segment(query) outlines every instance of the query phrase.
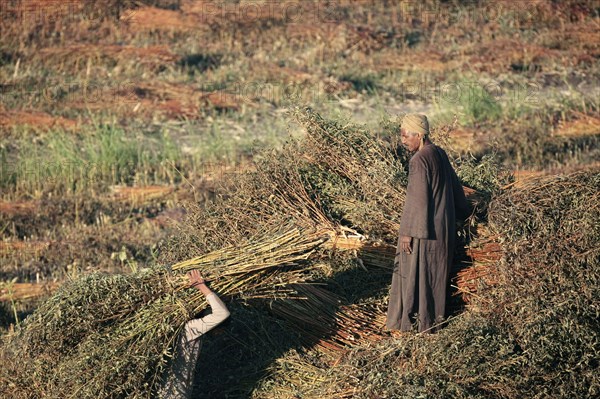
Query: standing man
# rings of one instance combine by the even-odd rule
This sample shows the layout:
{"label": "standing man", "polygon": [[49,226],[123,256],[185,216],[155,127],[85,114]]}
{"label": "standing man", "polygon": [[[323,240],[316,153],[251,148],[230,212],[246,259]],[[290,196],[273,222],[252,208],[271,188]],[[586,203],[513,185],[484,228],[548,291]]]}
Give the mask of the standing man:
{"label": "standing man", "polygon": [[411,331],[415,325],[418,332],[433,332],[437,324],[445,318],[446,296],[450,269],[452,264],[455,241],[455,219],[457,211],[462,217],[468,215],[468,207],[463,190],[445,152],[429,140],[429,124],[426,116],[421,114],[408,114],[402,119],[400,131],[402,144],[411,152],[415,152],[409,163],[409,174],[405,205],[401,219],[387,317],[387,328],[391,330]]}

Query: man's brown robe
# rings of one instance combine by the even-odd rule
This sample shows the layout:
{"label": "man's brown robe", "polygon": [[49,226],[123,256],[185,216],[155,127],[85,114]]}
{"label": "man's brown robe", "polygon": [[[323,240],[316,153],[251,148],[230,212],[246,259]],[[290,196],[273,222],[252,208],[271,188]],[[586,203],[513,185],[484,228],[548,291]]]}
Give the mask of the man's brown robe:
{"label": "man's brown robe", "polygon": [[430,330],[436,324],[445,318],[446,294],[450,269],[454,252],[456,211],[465,216],[468,209],[463,190],[445,152],[440,148],[432,144],[427,144],[410,159],[407,193],[400,225],[399,236],[412,236],[412,254],[402,252],[399,237],[394,266],[387,318],[387,329],[407,331],[411,330],[413,323],[417,322],[418,331]]}

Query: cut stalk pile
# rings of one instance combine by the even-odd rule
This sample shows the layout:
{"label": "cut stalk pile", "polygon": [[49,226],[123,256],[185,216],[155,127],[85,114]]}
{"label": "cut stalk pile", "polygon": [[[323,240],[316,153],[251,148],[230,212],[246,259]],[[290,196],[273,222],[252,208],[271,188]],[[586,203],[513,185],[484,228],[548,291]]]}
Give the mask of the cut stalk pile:
{"label": "cut stalk pile", "polygon": [[[127,275],[90,275],[65,285],[7,338],[1,353],[6,366],[0,375],[0,394],[17,398],[93,398],[150,397],[156,390],[172,350],[172,343],[185,322],[207,306],[199,292],[188,289],[184,272],[197,268],[211,283],[212,288],[233,305],[251,305],[257,311],[267,309],[302,337],[287,337],[291,348],[301,342],[316,349],[317,358],[288,354],[267,370],[248,369],[253,361],[231,371],[235,359],[222,358],[210,367],[222,371],[201,392],[209,398],[233,388],[224,376],[237,375],[258,380],[242,393],[248,397],[369,397],[375,393],[381,397],[448,396],[450,392],[475,392],[482,397],[517,397],[513,394],[528,385],[550,395],[567,388],[582,393],[582,385],[567,377],[569,370],[581,372],[587,386],[598,386],[591,359],[575,365],[573,358],[597,347],[597,334],[588,328],[598,325],[582,303],[597,301],[597,242],[600,235],[592,220],[598,220],[598,173],[592,171],[514,188],[496,197],[490,206],[489,223],[492,228],[487,248],[471,249],[471,256],[488,265],[494,284],[471,297],[482,314],[471,311],[453,319],[443,331],[426,342],[417,338],[390,340],[382,330],[396,236],[404,199],[407,153],[390,151],[384,142],[361,127],[323,119],[312,110],[295,111],[294,118],[308,132],[305,139],[256,155],[256,169],[233,176],[219,199],[205,208],[190,205],[187,218],[162,249],[161,263],[174,265],[170,268],[157,267]],[[484,163],[457,163],[457,171],[467,185],[478,187],[487,181],[488,198],[499,189],[498,171],[487,158]],[[558,278],[552,292],[564,300],[566,317],[556,324],[547,301],[537,302],[549,281]],[[584,279],[583,299],[572,300],[560,289],[575,292],[573,276]],[[277,337],[257,335],[252,345],[270,347]],[[548,246],[555,235],[577,247]],[[545,366],[548,356],[565,361],[565,367]],[[547,263],[553,275],[533,271],[537,265]],[[547,388],[537,383],[550,375],[558,381]],[[559,351],[554,335],[568,341],[566,351]],[[584,259],[591,267],[591,276],[580,276]],[[311,375],[310,388],[299,375]],[[399,374],[395,378],[386,374],[391,367]],[[576,230],[582,214],[585,228]],[[507,378],[516,370],[523,378]],[[487,255],[498,252],[500,243],[502,258]],[[552,337],[545,336],[545,326],[552,329]],[[477,378],[469,375],[477,363]],[[530,332],[522,331],[521,324],[530,326]],[[524,311],[515,303],[530,305]],[[550,340],[542,346],[535,342]]]}
{"label": "cut stalk pile", "polygon": [[[155,390],[170,353],[174,339],[184,322],[206,306],[202,296],[193,290],[187,290],[183,272],[198,268],[221,296],[246,301],[261,299],[263,304],[281,298],[272,310],[289,321],[310,322],[297,324],[303,330],[317,329],[309,341],[336,348],[376,334],[376,329],[366,327],[374,311],[349,307],[344,298],[327,290],[324,283],[337,272],[334,254],[341,250],[352,251],[351,259],[364,249],[367,265],[388,268],[385,251],[378,259],[378,248],[386,248],[385,243],[365,239],[365,233],[387,238],[395,235],[403,197],[402,178],[405,174],[402,163],[365,129],[325,120],[309,109],[296,114],[296,120],[307,128],[308,138],[300,142],[291,142],[281,150],[263,154],[256,170],[244,173],[229,184],[226,197],[198,213],[190,212],[190,217],[163,251],[165,263],[174,263],[171,272],[159,267],[129,275],[91,275],[67,284],[39,308],[5,343],[2,357],[15,359],[2,375],[0,391],[12,397],[95,397],[145,397]],[[311,281],[321,282],[321,287],[304,284]],[[398,204],[398,209],[391,209],[388,200]]]}

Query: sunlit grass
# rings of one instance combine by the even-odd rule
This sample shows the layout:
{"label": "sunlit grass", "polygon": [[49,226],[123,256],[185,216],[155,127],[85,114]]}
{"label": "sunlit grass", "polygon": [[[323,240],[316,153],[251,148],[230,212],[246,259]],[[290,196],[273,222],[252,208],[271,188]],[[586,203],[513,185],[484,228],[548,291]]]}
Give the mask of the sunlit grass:
{"label": "sunlit grass", "polygon": [[176,144],[168,136],[160,136],[153,139],[128,135],[122,128],[114,125],[96,125],[78,136],[68,132],[57,130],[50,131],[42,137],[18,141],[16,155],[9,156],[4,149],[2,153],[2,173],[0,177],[0,184],[3,190],[26,193],[33,195],[48,191],[77,193],[106,189],[108,185],[129,184],[174,183],[178,178],[170,164],[181,162],[183,158]]}

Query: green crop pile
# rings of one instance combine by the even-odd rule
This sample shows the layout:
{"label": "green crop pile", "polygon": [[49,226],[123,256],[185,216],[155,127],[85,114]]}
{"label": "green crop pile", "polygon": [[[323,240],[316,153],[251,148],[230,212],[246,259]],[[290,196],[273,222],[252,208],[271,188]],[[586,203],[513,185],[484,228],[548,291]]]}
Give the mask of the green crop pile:
{"label": "green crop pile", "polygon": [[[152,396],[158,387],[175,338],[183,323],[207,305],[198,293],[188,289],[183,272],[198,268],[211,282],[213,288],[232,304],[232,331],[221,337],[205,337],[209,368],[201,378],[209,379],[198,393],[199,397],[249,396],[259,398],[479,397],[484,398],[559,397],[593,397],[598,394],[598,264],[599,174],[595,170],[558,177],[533,180],[527,185],[502,190],[497,168],[490,159],[455,163],[464,184],[477,187],[488,181],[488,222],[504,248],[504,258],[493,267],[500,283],[479,293],[471,309],[451,319],[438,335],[390,337],[381,329],[395,238],[404,199],[407,154],[359,126],[324,119],[313,110],[296,110],[293,117],[307,132],[306,138],[258,155],[257,168],[234,175],[226,184],[226,195],[205,207],[190,206],[178,233],[163,245],[161,262],[173,267],[157,267],[125,275],[94,274],[66,284],[3,341],[0,395],[18,398],[123,398]],[[226,379],[233,374],[240,376],[238,385]],[[220,344],[231,349],[226,353],[217,351]],[[249,337],[243,322],[253,326]]]}

